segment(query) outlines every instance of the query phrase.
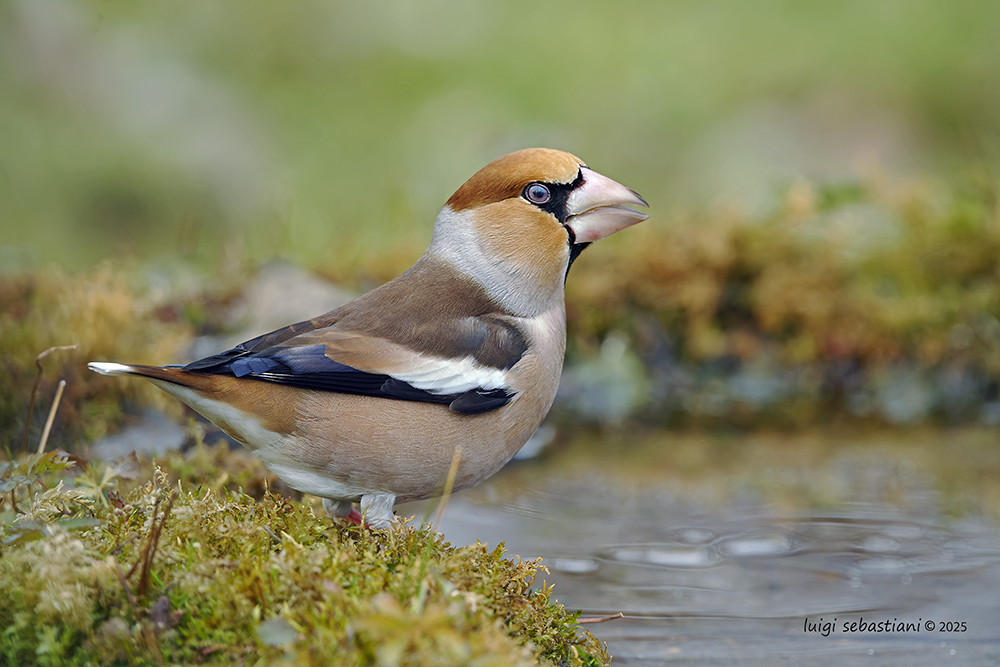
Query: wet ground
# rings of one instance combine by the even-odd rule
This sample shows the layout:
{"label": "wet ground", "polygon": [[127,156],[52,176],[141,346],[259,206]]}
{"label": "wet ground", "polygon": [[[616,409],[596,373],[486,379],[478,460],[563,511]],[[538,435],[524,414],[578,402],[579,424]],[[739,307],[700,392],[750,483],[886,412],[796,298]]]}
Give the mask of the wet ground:
{"label": "wet ground", "polygon": [[[451,497],[439,526],[452,542],[505,542],[510,553],[526,558],[543,557],[558,601],[590,618],[622,613],[625,617],[586,627],[609,645],[616,664],[779,665],[881,665],[1000,664],[1000,434],[983,429],[948,432],[829,433],[728,436],[614,433],[555,444],[554,450],[535,460],[513,464],[484,485]],[[405,505],[400,512],[432,517],[437,503]]]}

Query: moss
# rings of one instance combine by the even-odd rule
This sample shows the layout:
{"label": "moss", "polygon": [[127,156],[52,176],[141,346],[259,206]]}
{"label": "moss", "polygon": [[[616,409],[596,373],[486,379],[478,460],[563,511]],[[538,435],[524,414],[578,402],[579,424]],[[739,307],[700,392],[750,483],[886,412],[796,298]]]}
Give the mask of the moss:
{"label": "moss", "polygon": [[[890,187],[875,178],[850,186],[825,188],[802,182],[789,189],[783,204],[767,216],[749,216],[733,210],[695,213],[659,224],[642,224],[579,259],[567,283],[568,363],[595,355],[601,340],[613,335],[629,337],[655,379],[685,375],[685,380],[661,384],[661,395],[682,393],[651,405],[647,418],[661,424],[799,427],[840,418],[911,424],[925,420],[951,424],[992,418],[985,406],[996,399],[1000,365],[1000,213],[994,188],[909,184]],[[919,379],[925,393],[909,414],[892,409],[883,401],[888,386],[903,374]],[[782,390],[750,401],[728,381],[740,374],[771,380]],[[721,400],[716,408],[700,407],[700,398]]]}
{"label": "moss", "polygon": [[32,385],[38,371],[35,358],[48,347],[75,345],[77,349],[50,354],[45,360],[31,427],[31,441],[35,443],[58,380],[68,381],[54,434],[63,442],[100,437],[114,423],[122,420],[122,400],[150,402],[179,415],[179,410],[147,383],[101,377],[86,370],[85,362],[96,359],[117,359],[136,363],[157,362],[178,358],[181,345],[190,335],[190,326],[174,315],[165,293],[143,287],[146,281],[136,271],[104,265],[89,272],[69,275],[57,270],[0,276],[0,415],[0,441],[8,447],[20,445]]}
{"label": "moss", "polygon": [[[869,365],[911,358],[929,366],[957,356],[1000,372],[1000,356],[988,323],[1000,316],[1000,276],[995,259],[1000,251],[1000,211],[992,188],[944,188],[911,184],[891,188],[874,179],[853,185],[824,188],[802,182],[789,189],[783,205],[768,216],[755,218],[731,211],[698,214],[659,225],[640,225],[602,253],[585,254],[566,287],[572,326],[580,336],[598,337],[634,318],[636,312],[651,313],[678,340],[684,357],[696,360],[728,355],[744,360],[761,352],[767,344],[777,345],[788,364],[852,358]],[[957,341],[956,326],[971,332],[968,341]]]}
{"label": "moss", "polygon": [[[241,492],[173,482],[166,471],[156,468],[151,480],[130,482],[90,470],[86,478],[104,480],[98,493],[86,493],[87,483],[36,490],[46,477],[17,486],[18,513],[12,511],[7,493],[0,556],[0,662],[7,664],[174,664],[515,665],[528,664],[605,665],[610,659],[602,645],[575,624],[576,615],[550,599],[551,588],[531,586],[542,563],[505,558],[503,547],[451,546],[435,531],[406,524],[391,532],[336,525],[310,505],[264,492],[259,501]],[[20,526],[31,519],[39,530],[30,534]],[[184,474],[190,476],[199,462],[192,457]],[[210,464],[201,468],[210,478],[219,471]],[[86,519],[80,526],[58,523],[70,519]]]}

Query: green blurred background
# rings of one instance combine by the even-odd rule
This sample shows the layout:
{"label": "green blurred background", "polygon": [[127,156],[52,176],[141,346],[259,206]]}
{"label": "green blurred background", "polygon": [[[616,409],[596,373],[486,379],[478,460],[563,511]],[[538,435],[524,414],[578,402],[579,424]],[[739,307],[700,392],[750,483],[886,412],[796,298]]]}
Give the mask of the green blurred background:
{"label": "green blurred background", "polygon": [[439,206],[476,169],[510,150],[539,145],[567,150],[646,196],[653,218],[585,253],[568,281],[569,365],[556,409],[578,421],[801,426],[843,417],[896,425],[927,422],[1000,424],[1000,85],[1000,3],[989,0],[686,2],[484,2],[194,1],[125,3],[102,0],[0,0],[0,350],[8,382],[0,382],[0,421],[20,434],[36,354],[50,345],[79,344],[41,384],[46,397],[58,376],[70,379],[65,411],[97,436],[118,412],[118,387],[82,370],[89,358],[162,363],[189,359],[191,336],[230,333],[244,324],[225,313],[255,269],[277,256],[357,291],[367,289],[405,269],[424,250]]}
{"label": "green blurred background", "polygon": [[222,243],[250,262],[280,255],[311,267],[357,262],[391,250],[421,251],[439,206],[474,170],[506,151],[537,144],[566,149],[642,193],[653,206],[651,225],[665,225],[676,212],[724,202],[751,212],[765,211],[796,176],[819,182],[853,180],[866,170],[949,179],[995,163],[1000,145],[1000,4],[987,0],[688,2],[427,2],[257,1],[125,3],[100,0],[0,2],[0,261],[7,265],[82,268],[107,258],[177,256],[208,264],[220,261]]}
{"label": "green blurred background", "polygon": [[[37,447],[59,379],[68,381],[48,445],[110,458],[109,439],[146,452],[202,440],[201,426],[180,427],[145,407],[150,403],[183,422],[180,406],[150,384],[87,372],[90,359],[157,364],[184,362],[293,320],[261,324],[253,310],[284,313],[284,302],[330,288],[317,275],[357,293],[409,267],[426,246],[439,207],[473,172],[503,153],[534,145],[568,150],[648,199],[652,218],[584,252],[567,281],[568,349],[560,393],[536,444],[550,444],[534,466],[517,466],[469,495],[474,538],[546,535],[525,553],[589,555],[605,574],[561,582],[559,590],[609,596],[594,609],[680,609],[658,650],[650,640],[650,615],[619,644],[674,661],[681,651],[735,647],[731,662],[785,647],[785,634],[742,623],[739,609],[766,610],[784,623],[807,608],[831,617],[859,609],[962,620],[988,627],[995,615],[995,520],[982,547],[967,524],[955,532],[939,528],[939,515],[1000,516],[1000,0],[457,1],[433,0],[0,0],[0,459]],[[611,561],[601,544],[681,540],[681,526],[712,526],[713,545],[735,532],[758,546],[777,534],[792,552],[755,551],[729,592],[723,560],[707,563],[702,583],[662,561]],[[237,453],[223,461],[197,446],[174,469],[190,488],[278,488]],[[699,644],[691,591],[724,593],[706,600],[712,621],[731,622]],[[844,661],[841,649],[812,640],[785,660]],[[786,521],[807,511],[858,527],[856,535]],[[823,595],[850,579],[849,607]],[[40,376],[34,358],[47,347],[76,344],[46,358]],[[821,560],[777,561],[767,576],[766,559],[799,553]],[[898,655],[864,639],[863,654]],[[875,578],[855,589],[866,560]],[[301,289],[275,289],[288,274]],[[669,579],[648,578],[663,564]]]}

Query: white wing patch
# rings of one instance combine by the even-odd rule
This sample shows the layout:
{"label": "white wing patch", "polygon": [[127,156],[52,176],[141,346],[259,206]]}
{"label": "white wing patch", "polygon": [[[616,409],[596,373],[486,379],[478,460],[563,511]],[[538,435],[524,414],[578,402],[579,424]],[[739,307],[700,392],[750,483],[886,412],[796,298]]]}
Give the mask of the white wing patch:
{"label": "white wing patch", "polygon": [[394,370],[388,373],[393,377],[405,382],[418,389],[439,395],[456,394],[463,393],[475,389],[492,390],[506,387],[506,371],[481,365],[472,357],[451,360],[419,354],[420,360],[404,369]]}

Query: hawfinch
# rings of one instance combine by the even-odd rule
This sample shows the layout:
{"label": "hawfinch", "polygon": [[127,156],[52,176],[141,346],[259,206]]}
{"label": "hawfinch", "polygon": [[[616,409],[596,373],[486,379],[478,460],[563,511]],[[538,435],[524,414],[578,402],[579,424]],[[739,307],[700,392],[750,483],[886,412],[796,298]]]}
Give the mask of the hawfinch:
{"label": "hawfinch", "polygon": [[161,367],[92,362],[88,368],[104,375],[141,375],[195,410],[257,454],[267,467],[292,488],[321,497],[329,515],[384,528],[393,520],[393,504],[440,495],[451,471],[454,491],[470,487],[495,474],[529,439],[550,409],[559,383],[565,348],[564,282],[570,265],[586,246],[649,217],[626,206],[648,206],[636,192],[594,171],[569,153],[539,148],[518,151],[495,160],[474,175],[451,196],[436,219],[429,248],[404,274],[332,311],[249,340],[229,350],[188,364]]}

